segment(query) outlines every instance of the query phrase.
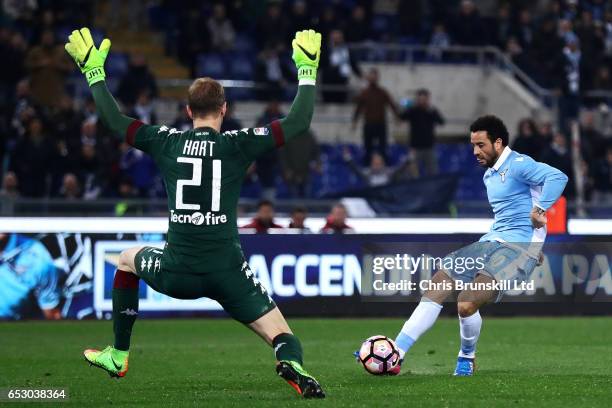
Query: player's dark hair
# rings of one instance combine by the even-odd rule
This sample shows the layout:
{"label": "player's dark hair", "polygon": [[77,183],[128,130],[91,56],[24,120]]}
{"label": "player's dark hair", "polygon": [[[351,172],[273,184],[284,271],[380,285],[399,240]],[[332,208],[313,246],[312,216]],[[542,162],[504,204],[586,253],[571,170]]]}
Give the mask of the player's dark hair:
{"label": "player's dark hair", "polygon": [[430,91],[428,89],[424,88],[421,88],[417,90],[416,95],[419,96],[428,96],[430,95]]}
{"label": "player's dark hair", "polygon": [[487,115],[478,118],[471,124],[470,128],[470,132],[474,132],[485,131],[489,140],[493,143],[499,138],[502,142],[502,146],[508,146],[509,136],[508,131],[505,125],[501,119],[493,115]]}
{"label": "player's dark hair", "polygon": [[297,206],[292,209],[292,214],[301,213],[305,214],[307,213],[307,209],[305,207],[301,206]]}
{"label": "player's dark hair", "polygon": [[274,208],[274,205],[272,201],[265,199],[258,202],[257,207],[258,211],[261,207],[268,206]]}
{"label": "player's dark hair", "polygon": [[208,77],[196,79],[191,85],[188,90],[188,104],[194,117],[204,117],[210,114],[214,114],[219,112],[226,100],[223,86],[217,81]]}

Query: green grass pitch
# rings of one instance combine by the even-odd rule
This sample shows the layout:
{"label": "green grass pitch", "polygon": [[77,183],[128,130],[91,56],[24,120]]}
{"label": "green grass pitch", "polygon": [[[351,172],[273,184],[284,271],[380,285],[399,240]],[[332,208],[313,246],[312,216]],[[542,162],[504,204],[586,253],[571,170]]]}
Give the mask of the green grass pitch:
{"label": "green grass pitch", "polygon": [[102,347],[111,342],[112,327],[110,322],[29,322],[0,324],[0,387],[68,387],[71,399],[56,406],[103,407],[136,407],[301,406],[438,407],[610,407],[612,402],[612,318],[518,318],[498,319],[485,317],[478,353],[478,369],[474,378],[451,377],[458,349],[458,323],[456,319],[442,319],[416,344],[406,357],[402,375],[398,377],[377,377],[367,374],[351,355],[366,337],[376,334],[395,336],[403,321],[397,319],[290,319],[290,325],[303,342],[306,368],[320,380],[328,395],[324,401],[302,401],[288,385],[275,376],[272,350],[251,332],[233,321],[221,319],[141,320],[135,325],[129,371],[124,379],[114,380],[100,370],[87,365],[80,354],[85,347]]}

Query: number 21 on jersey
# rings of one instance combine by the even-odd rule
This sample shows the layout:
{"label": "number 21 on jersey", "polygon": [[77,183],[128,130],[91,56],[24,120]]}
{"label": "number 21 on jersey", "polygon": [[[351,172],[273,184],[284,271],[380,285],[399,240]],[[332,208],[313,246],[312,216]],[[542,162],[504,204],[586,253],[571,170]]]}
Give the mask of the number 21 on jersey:
{"label": "number 21 on jersey", "polygon": [[[186,186],[202,186],[202,158],[182,157],[178,157],[176,162],[191,164],[193,168],[192,178],[188,180],[184,179],[177,180],[176,191],[176,210],[201,210],[201,204],[194,204],[184,203],[183,198],[183,188]],[[212,161],[212,184],[211,211],[215,212],[220,210],[221,180],[221,160],[216,159]]]}

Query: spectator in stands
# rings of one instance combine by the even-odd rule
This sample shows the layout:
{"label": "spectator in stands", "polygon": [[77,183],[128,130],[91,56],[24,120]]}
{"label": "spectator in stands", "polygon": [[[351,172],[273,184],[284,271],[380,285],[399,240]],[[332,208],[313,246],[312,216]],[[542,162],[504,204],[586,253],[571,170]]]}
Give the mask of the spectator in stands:
{"label": "spectator in stands", "polygon": [[51,141],[47,131],[43,127],[42,122],[37,116],[29,121],[25,136],[17,144],[10,158],[10,170],[15,172],[19,181],[20,195],[27,197],[45,197],[48,191],[48,176],[52,170],[51,164],[55,151],[54,145]]}
{"label": "spectator in stands", "polygon": [[26,133],[28,124],[36,115],[38,110],[37,106],[31,97],[30,87],[30,83],[28,79],[23,79],[16,84],[15,98],[16,99],[13,113],[10,124],[12,129],[18,136],[22,136]]}
{"label": "spectator in stands", "polygon": [[343,204],[339,203],[333,206],[328,216],[327,215],[326,223],[320,232],[323,233],[339,233],[352,232],[353,230],[346,222],[347,216],[347,212],[346,208]]}
{"label": "spectator in stands", "polygon": [[400,118],[409,122],[410,128],[410,145],[415,165],[419,173],[422,167],[425,175],[434,175],[438,173],[438,169],[437,158],[435,150],[435,126],[445,124],[444,119],[436,107],[432,106],[430,100],[430,92],[426,89],[419,89],[416,95],[416,102],[413,106],[409,107],[400,114]]}
{"label": "spectator in stands", "polygon": [[207,28],[207,14],[203,13],[196,7],[180,8],[178,27],[180,27],[177,40],[177,56],[181,62],[190,68],[192,78],[196,76],[196,66],[197,56],[202,53],[207,52],[210,48],[210,44],[211,36]]}
{"label": "spectator in stands", "polygon": [[602,204],[612,204],[612,144],[607,147],[605,152],[605,156],[594,163],[593,170],[594,191],[593,200],[594,202]]}
{"label": "spectator in stands", "polygon": [[376,152],[372,154],[370,163],[368,167],[364,168],[356,164],[352,158],[349,150],[345,148],[343,155],[343,159],[345,162],[351,169],[367,186],[372,187],[383,186],[398,180],[410,163],[408,158],[396,167],[387,166],[384,157],[380,154]]}
{"label": "spectator in stands", "polygon": [[146,124],[153,124],[157,123],[157,117],[153,103],[150,97],[149,90],[141,90],[131,111],[128,115],[132,117],[136,118]]}
{"label": "spectator in stands", "polygon": [[292,5],[290,14],[289,18],[290,22],[289,34],[308,29],[310,29],[313,27],[311,18],[308,11],[306,1],[302,0],[296,0]]}
{"label": "spectator in stands", "polygon": [[[279,164],[278,149],[272,149],[258,156],[254,163],[256,173],[262,187],[262,198],[270,201],[274,199],[276,195],[276,179],[278,172]],[[256,120],[256,126],[264,126],[285,116],[281,110],[279,102],[276,100],[269,102],[261,116]]]}
{"label": "spectator in stands", "polygon": [[130,107],[134,105],[139,97],[143,92],[147,92],[150,98],[155,98],[158,94],[158,90],[156,80],[153,74],[148,67],[144,55],[138,53],[130,56],[130,59],[127,71],[120,81],[117,96],[121,102]]}
{"label": "spectator in stands", "polygon": [[60,198],[67,200],[75,200],[81,198],[81,188],[78,179],[75,174],[70,173],[64,174],[62,186],[59,192]]}
{"label": "spectator in stands", "polygon": [[514,31],[514,35],[517,39],[522,48],[528,49],[531,45],[533,41],[534,33],[534,27],[531,14],[528,9],[522,9],[519,13],[518,19],[518,23]]}
{"label": "spectator in stands", "polygon": [[18,32],[14,32],[6,28],[0,28],[0,51],[5,61],[11,61],[7,63],[0,64],[0,94],[6,102],[0,102],[0,105],[6,103],[14,98],[14,85],[25,76],[25,70],[24,63],[27,50],[27,44],[22,34]]}
{"label": "spectator in stands", "polygon": [[307,217],[307,211],[305,207],[300,206],[294,208],[291,213],[291,220],[287,228],[293,229],[297,229],[304,233],[309,233],[312,231],[307,227],[305,225],[305,221]]}
{"label": "spectator in stands", "polygon": [[2,187],[0,190],[0,199],[4,200],[5,199],[15,199],[20,196],[18,188],[18,180],[17,176],[14,172],[10,171],[4,175],[2,182]]}
{"label": "spectator in stands", "polygon": [[30,83],[31,93],[34,101],[46,108],[52,109],[57,106],[61,96],[64,92],[64,80],[66,75],[72,68],[72,64],[63,48],[55,43],[55,37],[53,31],[47,30],[42,33],[40,44],[29,51],[26,58],[26,65],[30,75]]}
{"label": "spectator in stands", "polygon": [[370,31],[369,23],[366,17],[366,12],[364,6],[358,5],[353,8],[351,13],[351,17],[348,22],[344,31],[347,43],[360,43],[370,39],[369,31]]}
{"label": "spectator in stands", "polygon": [[78,138],[81,124],[83,120],[83,116],[75,109],[73,99],[67,95],[63,95],[60,99],[57,110],[52,114],[52,122],[54,126],[55,135],[56,139],[61,140],[65,142],[69,152],[73,152],[77,151],[80,144]]}
{"label": "spectator in stands", "polygon": [[293,198],[304,198],[311,195],[310,182],[311,171],[320,173],[321,169],[319,145],[312,131],[308,130],[306,134],[291,140],[280,150],[280,160],[282,167],[283,176]]}
{"label": "spectator in stands", "polygon": [[227,18],[225,6],[221,3],[216,3],[213,7],[213,15],[208,20],[207,24],[208,30],[211,36],[211,46],[214,51],[227,51],[233,49],[236,34],[231,21]]}
{"label": "spectator in stands", "polygon": [[172,124],[172,127],[177,129],[181,131],[185,131],[192,128],[192,121],[188,115],[184,102],[177,103],[177,116]]}
{"label": "spectator in stands", "polygon": [[263,200],[258,203],[257,208],[257,212],[255,216],[250,223],[243,226],[240,228],[247,229],[255,229],[257,233],[267,233],[270,228],[284,228],[274,222],[274,207],[272,202],[268,200]]}
{"label": "spectator in stands", "polygon": [[497,46],[502,49],[506,46],[508,40],[513,33],[513,27],[511,15],[511,9],[509,3],[505,3],[499,6],[495,23],[495,30],[493,42]]}
{"label": "spectator in stands", "polygon": [[358,95],[352,121],[352,128],[355,129],[357,121],[363,114],[363,144],[365,149],[364,166],[369,164],[374,151],[378,151],[386,159],[387,141],[387,109],[391,109],[396,116],[400,114],[399,110],[386,89],[379,85],[379,71],[375,68],[371,68],[367,75],[368,86]]}
{"label": "spectator in stands", "polygon": [[[333,6],[328,4],[323,10],[321,17],[315,20],[316,31],[322,34],[322,38],[326,39],[330,38],[332,31],[339,29],[342,25]],[[322,51],[322,56],[326,55]]]}
{"label": "spectator in stands", "polygon": [[431,60],[436,61],[441,61],[443,58],[443,51],[451,45],[451,41],[449,36],[443,23],[437,23],[434,28],[429,44],[428,55]]}
{"label": "spectator in stands", "polygon": [[242,124],[239,120],[235,118],[234,114],[235,104],[233,103],[228,103],[226,113],[223,120],[221,127],[221,133],[230,130],[237,130],[243,128]]}
{"label": "spectator in stands", "polygon": [[280,58],[283,47],[279,42],[268,43],[258,55],[256,65],[255,78],[256,82],[264,84],[265,88],[257,90],[257,99],[262,100],[271,100],[269,99],[281,100],[284,95],[284,87],[286,86],[288,77],[293,79],[294,75]]}
{"label": "spectator in stands", "polygon": [[337,29],[330,32],[327,48],[321,55],[321,62],[323,78],[323,86],[327,85],[342,88],[323,91],[323,98],[325,102],[338,103],[343,103],[347,101],[348,93],[348,89],[341,89],[348,86],[351,76],[355,75],[361,77],[361,72],[344,40],[344,35],[342,31]]}
{"label": "spectator in stands", "polygon": [[598,68],[593,83],[593,88],[597,90],[601,90],[608,91],[612,90],[612,79],[610,73],[610,67],[606,66],[607,65],[603,65]]}
{"label": "spectator in stands", "polygon": [[596,160],[603,158],[606,150],[606,141],[601,133],[596,129],[594,112],[586,110],[582,112],[580,123],[580,136],[581,150],[584,158],[587,162],[591,163]]}
{"label": "spectator in stands", "polygon": [[478,10],[472,0],[462,0],[458,14],[455,18],[451,33],[452,38],[455,43],[459,45],[472,46],[482,45],[484,41],[484,26]]}
{"label": "spectator in stands", "polygon": [[266,13],[261,17],[257,23],[255,32],[258,49],[262,49],[268,44],[275,44],[280,40],[281,42],[290,35],[294,35],[290,31],[289,22],[287,18],[283,16],[280,4],[276,2],[268,2]]}
{"label": "spectator in stands", "polygon": [[569,149],[566,136],[560,132],[556,132],[550,145],[543,153],[540,159],[541,162],[548,164],[560,170],[567,175],[569,180],[565,189],[565,196],[569,199],[574,198],[574,182],[571,153]]}
{"label": "spectator in stands", "polygon": [[512,145],[512,149],[520,153],[525,154],[533,158],[534,160],[539,161],[539,157],[546,148],[547,148],[548,144],[544,144],[544,140],[539,137],[535,122],[529,118],[525,118],[520,121],[518,125],[518,132]]}
{"label": "spectator in stands", "polygon": [[564,40],[557,34],[555,21],[551,18],[547,18],[540,24],[540,28],[534,35],[532,46],[531,55],[533,60],[538,62],[539,74],[539,79],[542,84],[549,88],[559,87],[556,80],[557,74],[557,65],[561,59],[562,52],[564,45]]}
{"label": "spectator in stands", "polygon": [[532,63],[532,59],[523,49],[515,37],[510,37],[507,42],[505,51],[515,65],[527,74],[533,76],[537,75],[538,73],[535,66]]}
{"label": "spectator in stands", "polygon": [[97,156],[96,150],[94,146],[89,144],[84,144],[81,149],[78,168],[78,177],[81,181],[83,186],[83,198],[87,200],[95,199],[99,197],[102,191],[99,178],[100,162]]}
{"label": "spectator in stands", "polygon": [[578,38],[574,34],[566,36],[566,45],[563,50],[563,54],[558,64],[558,79],[562,94],[559,103],[559,124],[561,129],[567,129],[569,120],[577,118],[582,89],[581,85],[584,78],[585,67],[581,52]]}

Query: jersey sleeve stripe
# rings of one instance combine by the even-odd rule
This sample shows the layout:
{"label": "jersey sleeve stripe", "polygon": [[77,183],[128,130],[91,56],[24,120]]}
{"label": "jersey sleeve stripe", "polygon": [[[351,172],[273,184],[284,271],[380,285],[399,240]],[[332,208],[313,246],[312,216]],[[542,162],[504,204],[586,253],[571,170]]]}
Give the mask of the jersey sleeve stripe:
{"label": "jersey sleeve stripe", "polygon": [[144,123],[139,120],[134,120],[128,127],[126,133],[125,141],[131,146],[134,146],[136,133],[140,127],[144,125]]}
{"label": "jersey sleeve stripe", "polygon": [[276,147],[280,147],[284,145],[285,143],[285,139],[283,131],[279,120],[278,120],[271,122],[270,126],[272,133],[273,139],[274,137]]}

